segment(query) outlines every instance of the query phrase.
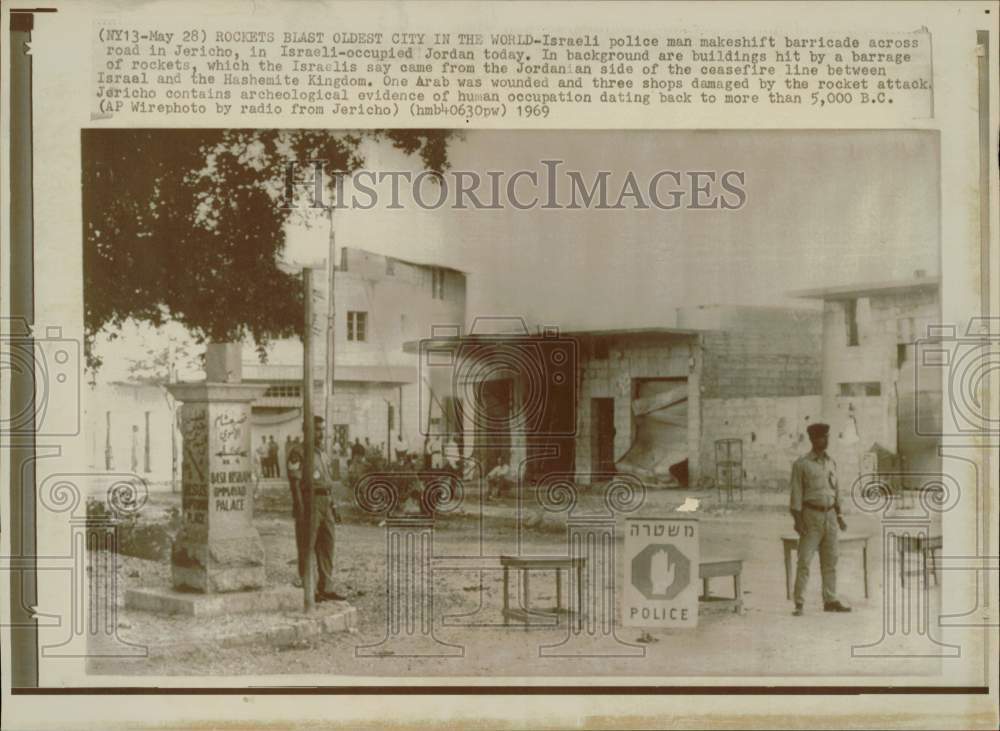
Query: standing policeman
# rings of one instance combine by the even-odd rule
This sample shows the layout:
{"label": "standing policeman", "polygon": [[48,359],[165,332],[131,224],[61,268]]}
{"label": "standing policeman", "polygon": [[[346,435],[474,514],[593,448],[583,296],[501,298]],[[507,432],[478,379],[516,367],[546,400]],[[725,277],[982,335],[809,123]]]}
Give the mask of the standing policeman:
{"label": "standing policeman", "polygon": [[829,424],[813,423],[806,428],[813,450],[793,463],[791,478],[790,509],[799,538],[797,572],[794,590],[795,616],[803,615],[804,596],[809,577],[810,565],[817,549],[820,555],[824,612],[850,612],[851,608],[841,603],[836,596],[836,567],[838,556],[838,530],[846,530],[847,526],[841,514],[835,461],[827,455]]}
{"label": "standing policeman", "polygon": [[[322,448],[324,436],[324,418],[314,415],[314,449],[312,486],[313,498],[313,529],[315,558],[317,577],[315,598],[316,602],[329,601],[344,601],[344,597],[333,591],[333,574],[335,539],[335,524],[339,522],[334,503],[334,483],[330,462]],[[300,580],[304,580],[306,557],[309,549],[310,533],[308,529],[308,517],[305,513],[306,502],[300,493],[299,501],[293,501],[293,506],[297,504],[296,524],[298,528],[296,536]],[[296,462],[304,467],[305,461],[301,451],[304,447],[296,443],[288,460]],[[299,481],[299,491],[304,487],[304,483]]]}

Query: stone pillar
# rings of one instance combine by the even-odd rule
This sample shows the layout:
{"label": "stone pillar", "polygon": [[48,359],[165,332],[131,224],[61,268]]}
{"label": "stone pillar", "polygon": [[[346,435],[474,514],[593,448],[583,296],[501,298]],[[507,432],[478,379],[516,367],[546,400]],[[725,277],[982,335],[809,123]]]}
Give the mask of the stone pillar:
{"label": "stone pillar", "polygon": [[210,349],[208,358],[208,378],[207,382],[170,384],[168,390],[180,404],[182,443],[182,500],[183,524],[171,550],[173,588],[212,593],[262,588],[265,582],[264,552],[261,538],[253,525],[252,454],[250,419],[252,402],[263,395],[266,387],[239,383],[239,360],[224,352],[219,356],[218,351],[233,351],[234,343]]}

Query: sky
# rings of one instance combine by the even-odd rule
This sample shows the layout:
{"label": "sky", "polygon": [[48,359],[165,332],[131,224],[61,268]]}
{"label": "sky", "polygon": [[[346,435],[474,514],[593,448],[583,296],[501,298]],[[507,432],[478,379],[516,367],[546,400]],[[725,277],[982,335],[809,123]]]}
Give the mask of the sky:
{"label": "sky", "polygon": [[[477,316],[523,317],[531,324],[553,324],[564,329],[670,326],[677,307],[718,304],[817,306],[789,296],[791,290],[911,278],[918,269],[933,277],[940,272],[939,148],[936,134],[916,131],[611,131],[466,131],[452,141],[448,152],[453,170],[510,174],[520,169],[544,172],[543,160],[563,160],[561,170],[578,170],[588,182],[601,170],[610,171],[609,189],[617,193],[630,170],[642,186],[659,171],[743,171],[747,203],[738,210],[513,210],[421,210],[403,193],[404,209],[336,210],[333,221],[336,243],[410,260],[438,263],[468,271],[467,323]],[[330,227],[324,217],[308,228],[296,224],[287,231],[286,263],[316,262],[326,255]],[[419,162],[383,144],[366,143],[366,169],[420,171]],[[135,333],[112,346],[116,353],[138,341]],[[148,331],[140,339],[158,338]]]}
{"label": "sky", "polygon": [[[578,169],[588,181],[600,170],[612,171],[610,189],[617,191],[629,169],[643,182],[662,170],[744,171],[747,202],[741,210],[435,210],[341,210],[334,216],[337,243],[422,261],[436,261],[469,271],[469,315],[518,315],[567,327],[662,325],[665,311],[678,306],[707,304],[806,305],[787,294],[797,289],[909,278],[919,269],[931,277],[939,272],[938,144],[936,135],[920,132],[791,132],[615,131],[549,132],[519,131],[473,131],[451,145],[450,156],[454,170],[487,171],[544,170],[541,160],[564,160],[563,169]],[[376,153],[368,158],[371,169],[413,167],[395,154]]]}

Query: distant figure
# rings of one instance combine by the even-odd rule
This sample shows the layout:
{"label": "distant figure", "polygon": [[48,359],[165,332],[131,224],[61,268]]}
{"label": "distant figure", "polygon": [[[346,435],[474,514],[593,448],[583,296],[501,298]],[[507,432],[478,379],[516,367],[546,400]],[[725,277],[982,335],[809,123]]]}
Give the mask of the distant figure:
{"label": "distant figure", "polygon": [[403,463],[409,450],[407,442],[401,433],[398,433],[394,447],[395,456],[397,463]]}
{"label": "distant figure", "polygon": [[268,456],[271,472],[270,477],[275,478],[280,477],[279,460],[279,447],[275,440],[273,435],[269,436],[268,451]]}
{"label": "distant figure", "polygon": [[255,449],[255,463],[257,468],[258,474],[266,478],[268,475],[267,465],[268,461],[268,449],[266,437],[262,436],[261,439],[261,444]]}
{"label": "distant figure", "polygon": [[503,497],[504,494],[512,487],[511,472],[510,466],[503,456],[498,456],[496,465],[490,472],[487,477],[487,483],[488,487],[487,500]]}
{"label": "distant figure", "polygon": [[352,462],[356,460],[363,460],[366,454],[366,448],[360,443],[360,438],[356,437],[354,442],[351,446],[350,455]]}
{"label": "distant figure", "polygon": [[440,470],[443,466],[444,458],[442,441],[440,437],[436,436],[430,440],[430,455],[431,469]]}
{"label": "distant figure", "polygon": [[135,474],[138,470],[138,451],[139,429],[138,425],[132,425],[131,444],[131,471]]}
{"label": "distant figure", "polygon": [[451,435],[444,447],[443,452],[443,461],[446,469],[456,474],[461,474],[463,470],[461,449],[456,440],[454,435]]}

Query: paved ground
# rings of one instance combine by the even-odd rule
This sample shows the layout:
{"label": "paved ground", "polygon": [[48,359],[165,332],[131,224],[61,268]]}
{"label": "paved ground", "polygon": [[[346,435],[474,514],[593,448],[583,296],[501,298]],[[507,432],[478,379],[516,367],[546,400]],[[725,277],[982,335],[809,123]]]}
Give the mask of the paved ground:
{"label": "paved ground", "polygon": [[[702,614],[697,629],[649,631],[653,642],[638,645],[641,629],[619,628],[616,637],[627,644],[613,646],[608,657],[540,657],[539,647],[561,643],[569,630],[501,626],[501,572],[494,556],[518,551],[513,502],[485,506],[479,519],[478,496],[467,496],[467,513],[438,521],[434,537],[434,556],[484,555],[483,570],[445,570],[434,573],[434,634],[443,652],[458,646],[457,657],[408,657],[386,645],[382,657],[356,657],[357,647],[378,644],[386,635],[385,573],[385,529],[349,509],[337,533],[338,590],[358,609],[358,633],[325,636],[317,640],[282,647],[262,642],[248,647],[220,647],[210,641],[200,651],[169,654],[138,660],[92,660],[91,672],[121,674],[330,674],[342,676],[538,676],[546,679],[584,675],[627,676],[800,676],[805,683],[822,676],[861,676],[936,675],[939,660],[901,657],[863,658],[852,656],[852,646],[879,642],[883,632],[883,575],[878,523],[872,517],[849,512],[850,531],[870,534],[871,597],[863,597],[860,551],[845,551],[840,563],[840,593],[856,610],[850,614],[822,613],[816,565],[806,617],[794,618],[785,595],[780,535],[791,529],[782,493],[748,493],[744,504],[719,505],[715,491],[692,492],[664,491],[650,495],[641,514],[662,516],[692,496],[700,500],[702,556],[734,556],[744,558],[745,612],[741,615],[715,609]],[[261,495],[256,523],[266,545],[269,582],[290,582],[293,577],[293,529],[280,493]],[[566,553],[565,527],[560,518],[534,512],[520,539],[523,553]],[[120,586],[167,585],[169,565],[125,557],[120,564]],[[154,617],[132,611],[119,617],[134,638],[161,626]],[[552,575],[533,577],[533,596],[543,603],[554,600]],[[908,654],[930,647],[926,636],[914,630],[902,641]],[[145,512],[151,517],[178,500],[178,496],[156,496]],[[615,656],[631,652],[636,645],[644,650],[644,656]],[[931,586],[931,614],[938,603],[937,590]],[[718,593],[730,590],[727,581],[719,579]],[[452,626],[455,621],[471,622],[478,626]],[[466,614],[466,620],[443,619]]]}

